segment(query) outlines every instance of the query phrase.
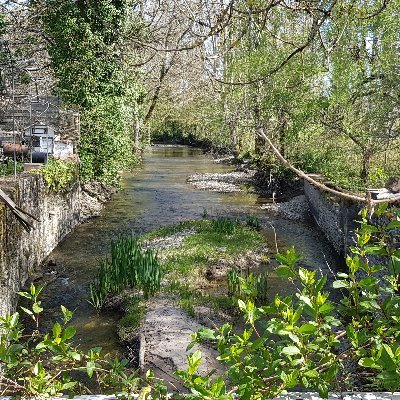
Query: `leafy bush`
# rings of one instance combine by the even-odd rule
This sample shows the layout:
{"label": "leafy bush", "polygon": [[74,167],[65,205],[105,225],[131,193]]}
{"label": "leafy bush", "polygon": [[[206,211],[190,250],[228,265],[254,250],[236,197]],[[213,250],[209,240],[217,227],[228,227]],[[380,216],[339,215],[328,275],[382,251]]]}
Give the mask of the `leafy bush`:
{"label": "leafy bush", "polygon": [[[311,271],[298,265],[302,257],[292,248],[276,257],[281,264],[277,269],[278,275],[293,281],[298,288],[296,296],[276,297],[268,306],[256,307],[252,300],[238,300],[238,304],[244,315],[246,326],[241,334],[237,333],[231,324],[226,324],[217,330],[203,329],[196,333],[192,345],[201,340],[214,341],[220,354],[219,359],[228,365],[227,377],[232,388],[228,390],[221,376],[213,381],[209,375],[205,377],[196,374],[202,355],[197,351],[189,356],[189,370],[176,372],[192,390],[191,399],[231,399],[235,398],[250,399],[272,398],[288,389],[299,387],[318,391],[321,396],[327,397],[329,390],[356,390],[359,384],[363,390],[368,388],[394,390],[400,386],[400,301],[399,288],[400,264],[400,250],[396,241],[391,239],[400,227],[400,211],[396,209],[386,213],[386,204],[376,211],[378,218],[375,226],[368,222],[367,211],[363,211],[357,238],[357,246],[351,249],[352,255],[346,258],[347,273],[338,273],[338,279],[333,284],[333,289],[338,289],[341,293],[331,296],[332,290],[326,291],[327,276],[317,277],[316,271]],[[383,257],[378,265],[371,263],[371,256]],[[386,261],[388,268],[383,268],[382,261]],[[387,272],[382,279],[382,272]]]}
{"label": "leafy bush", "polygon": [[43,288],[31,285],[29,292],[18,293],[29,300],[31,307],[20,307],[26,314],[34,320],[36,329],[30,334],[23,328],[19,312],[0,318],[0,360],[2,367],[2,372],[0,376],[0,384],[2,388],[2,394],[18,395],[31,398],[39,398],[57,396],[63,393],[73,394],[88,393],[92,390],[131,395],[140,391],[138,375],[126,369],[127,361],[109,360],[101,355],[101,348],[92,348],[86,353],[79,350],[72,342],[77,329],[69,323],[73,316],[72,312],[61,306],[62,321],[54,323],[50,332],[43,334],[39,333],[39,319],[43,310],[39,296]]}
{"label": "leafy bush", "polygon": [[64,191],[68,191],[71,187],[78,179],[78,168],[76,163],[72,161],[64,161],[52,158],[50,158],[47,165],[40,169],[36,170],[32,170],[31,172],[41,174],[43,177],[50,191],[60,192]]}

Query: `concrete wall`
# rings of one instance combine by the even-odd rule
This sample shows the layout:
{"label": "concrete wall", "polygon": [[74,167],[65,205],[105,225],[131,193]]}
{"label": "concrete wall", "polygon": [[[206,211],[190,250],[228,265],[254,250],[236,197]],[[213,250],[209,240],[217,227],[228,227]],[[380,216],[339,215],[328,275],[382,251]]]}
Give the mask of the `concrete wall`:
{"label": "concrete wall", "polygon": [[14,201],[19,207],[38,218],[40,222],[35,222],[35,228],[30,233],[26,232],[9,209],[0,200],[0,315],[13,311],[16,305],[16,293],[26,281],[30,272],[40,264],[43,260],[56,246],[79,222],[80,206],[79,207],[80,187],[77,183],[69,192],[60,194],[48,192],[40,175],[32,174],[18,176],[16,182],[12,177],[0,181],[0,186]]}
{"label": "concrete wall", "polygon": [[304,191],[310,207],[311,212],[316,222],[335,249],[341,255],[345,255],[349,246],[353,245],[354,231],[358,225],[354,222],[358,217],[358,213],[361,207],[358,205],[346,200],[340,199],[333,195],[319,190],[306,181],[304,181]]}

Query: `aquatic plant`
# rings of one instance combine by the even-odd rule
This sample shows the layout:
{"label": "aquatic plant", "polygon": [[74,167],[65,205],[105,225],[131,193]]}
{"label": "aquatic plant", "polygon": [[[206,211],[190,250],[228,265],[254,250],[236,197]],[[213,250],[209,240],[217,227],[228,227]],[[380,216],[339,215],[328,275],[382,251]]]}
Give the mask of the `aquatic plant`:
{"label": "aquatic plant", "polygon": [[144,250],[138,240],[133,236],[124,236],[111,244],[111,256],[105,259],[100,262],[98,274],[94,281],[89,288],[90,302],[98,311],[102,308],[106,299],[109,294],[118,294],[127,288],[136,288],[142,291],[143,295],[146,299],[160,289],[160,285],[162,274],[162,270],[156,254],[150,249]]}
{"label": "aquatic plant", "polygon": [[216,218],[211,220],[211,228],[214,232],[221,233],[227,235],[232,235],[240,225],[240,223],[238,219],[234,219],[223,217],[218,217]]}
{"label": "aquatic plant", "polygon": [[260,230],[261,228],[261,226],[259,218],[253,215],[248,215],[246,218],[246,225],[257,230]]}
{"label": "aquatic plant", "polygon": [[259,274],[250,273],[249,271],[243,272],[241,269],[233,268],[227,272],[228,295],[246,300],[251,300],[259,302],[265,301],[267,300],[268,286],[268,273],[264,272]]}
{"label": "aquatic plant", "polygon": [[255,274],[248,271],[245,272],[237,268],[233,268],[228,271],[226,278],[228,287],[228,296],[260,302],[268,300],[268,273],[264,272],[259,274]]}

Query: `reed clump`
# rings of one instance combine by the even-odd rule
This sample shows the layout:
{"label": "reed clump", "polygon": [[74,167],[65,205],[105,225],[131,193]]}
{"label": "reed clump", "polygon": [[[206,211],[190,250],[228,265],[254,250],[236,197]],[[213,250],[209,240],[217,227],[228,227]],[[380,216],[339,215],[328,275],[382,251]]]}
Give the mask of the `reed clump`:
{"label": "reed clump", "polygon": [[134,288],[141,290],[145,299],[159,291],[162,275],[162,269],[156,253],[150,249],[144,250],[136,237],[132,236],[124,236],[111,244],[111,255],[100,262],[98,274],[94,281],[90,285],[89,290],[90,298],[90,302],[98,311],[102,308],[106,299],[110,295],[115,295],[120,293],[127,288]]}
{"label": "reed clump", "polygon": [[227,272],[227,277],[228,295],[242,299],[260,302],[264,302],[267,300],[268,288],[268,273],[265,272],[257,274],[247,271],[245,272],[237,268],[233,268]]}
{"label": "reed clump", "polygon": [[211,229],[213,232],[222,234],[226,235],[230,235],[234,234],[236,230],[240,227],[240,223],[238,219],[234,219],[223,217],[217,217],[211,220]]}

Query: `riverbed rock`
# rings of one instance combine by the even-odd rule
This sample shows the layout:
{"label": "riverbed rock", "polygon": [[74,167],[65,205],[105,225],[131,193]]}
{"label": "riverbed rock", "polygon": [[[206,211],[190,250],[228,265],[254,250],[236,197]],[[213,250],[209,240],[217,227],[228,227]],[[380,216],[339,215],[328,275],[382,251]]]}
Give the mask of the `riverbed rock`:
{"label": "riverbed rock", "polygon": [[177,305],[175,305],[174,298],[164,294],[160,294],[152,298],[149,303],[146,316],[140,334],[143,335],[145,344],[143,365],[141,365],[141,369],[145,371],[149,369],[153,369],[156,377],[165,379],[169,386],[170,390],[184,390],[182,383],[173,376],[173,372],[178,369],[187,369],[188,364],[187,359],[187,355],[197,349],[201,351],[203,359],[199,372],[204,374],[214,370],[218,376],[226,371],[224,367],[216,358],[218,355],[217,351],[211,347],[203,344],[196,346],[190,352],[186,350],[191,340],[191,334],[203,327],[200,323],[190,316]]}
{"label": "riverbed rock", "polygon": [[285,218],[289,219],[293,221],[305,222],[311,220],[311,215],[307,199],[304,195],[300,195],[286,202],[266,204],[260,207],[270,211]]}
{"label": "riverbed rock", "polygon": [[253,189],[240,187],[244,185],[249,186],[254,185],[254,179],[255,171],[244,169],[244,170],[225,173],[197,173],[192,175],[187,178],[187,182],[193,185],[198,189],[214,191],[223,193],[242,192],[254,192]]}

